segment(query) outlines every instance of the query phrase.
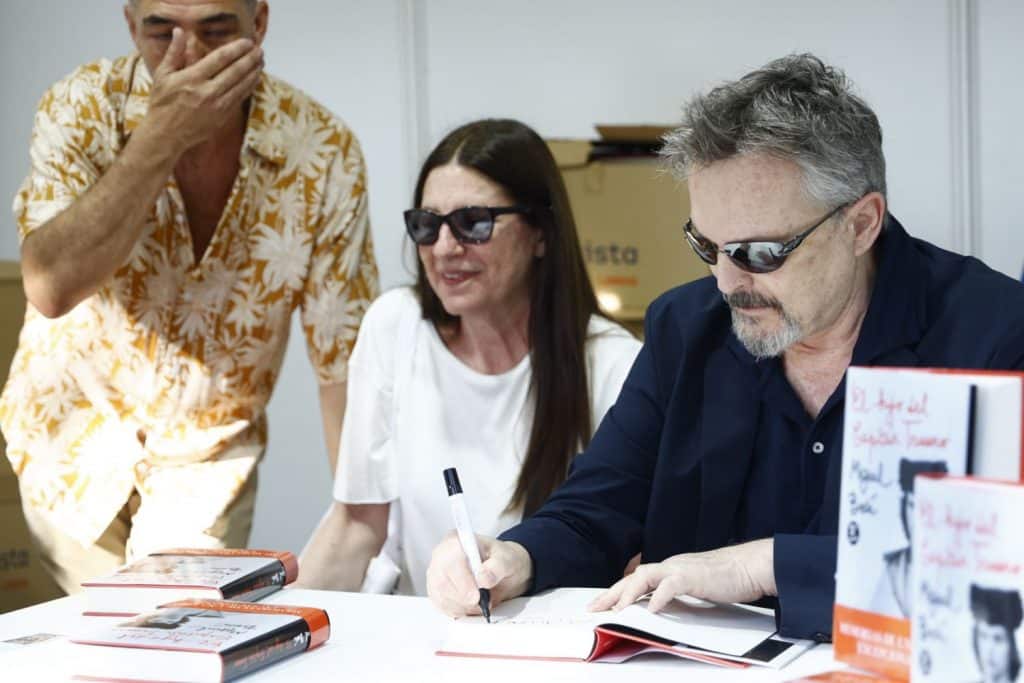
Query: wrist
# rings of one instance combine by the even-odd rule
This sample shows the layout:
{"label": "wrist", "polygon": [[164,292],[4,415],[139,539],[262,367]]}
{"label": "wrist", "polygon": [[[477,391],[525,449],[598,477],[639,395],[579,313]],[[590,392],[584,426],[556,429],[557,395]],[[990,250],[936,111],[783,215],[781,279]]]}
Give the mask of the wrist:
{"label": "wrist", "polygon": [[513,557],[513,565],[515,570],[510,577],[510,588],[514,595],[521,595],[526,593],[532,583],[533,577],[533,563],[532,558],[528,550],[522,545],[513,541],[504,541]]}
{"label": "wrist", "polygon": [[774,539],[768,538],[749,543],[754,554],[749,565],[754,573],[753,579],[757,587],[763,595],[772,596],[778,595],[774,571]]}
{"label": "wrist", "polygon": [[133,133],[128,145],[125,149],[126,152],[135,151],[144,163],[166,169],[168,174],[187,147],[186,142],[175,132],[175,127],[162,124],[158,118],[150,113],[140,123]]}

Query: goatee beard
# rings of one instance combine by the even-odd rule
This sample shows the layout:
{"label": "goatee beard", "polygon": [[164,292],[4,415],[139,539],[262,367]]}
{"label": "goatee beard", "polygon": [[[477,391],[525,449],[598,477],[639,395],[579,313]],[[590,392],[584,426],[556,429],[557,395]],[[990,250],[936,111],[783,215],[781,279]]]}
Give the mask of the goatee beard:
{"label": "goatee beard", "polygon": [[[787,349],[802,339],[804,335],[803,330],[799,322],[785,311],[780,302],[751,292],[741,291],[729,295],[723,294],[724,299],[730,308],[733,332],[742,345],[758,360],[780,356]],[[765,331],[758,320],[743,313],[743,308],[767,307],[777,311],[781,319],[779,327],[771,331]]]}

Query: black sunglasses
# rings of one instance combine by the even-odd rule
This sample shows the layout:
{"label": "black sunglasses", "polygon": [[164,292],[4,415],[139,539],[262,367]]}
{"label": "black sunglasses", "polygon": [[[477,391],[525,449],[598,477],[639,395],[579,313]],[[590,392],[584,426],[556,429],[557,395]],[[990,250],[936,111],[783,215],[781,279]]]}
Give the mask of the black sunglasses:
{"label": "black sunglasses", "polygon": [[825,223],[849,204],[843,204],[832,210],[812,226],[785,242],[769,241],[748,241],[727,243],[720,247],[698,233],[690,219],[684,224],[684,233],[688,242],[696,254],[708,265],[716,265],[718,253],[724,253],[742,270],[756,274],[772,272],[780,268],[788,257],[812,232]]}
{"label": "black sunglasses", "polygon": [[445,215],[441,215],[426,209],[410,209],[403,212],[408,235],[417,245],[426,246],[436,243],[442,225],[447,223],[454,237],[461,243],[478,244],[486,242],[491,238],[496,217],[503,214],[518,213],[527,214],[531,208],[524,206],[492,207],[470,206],[457,209]]}

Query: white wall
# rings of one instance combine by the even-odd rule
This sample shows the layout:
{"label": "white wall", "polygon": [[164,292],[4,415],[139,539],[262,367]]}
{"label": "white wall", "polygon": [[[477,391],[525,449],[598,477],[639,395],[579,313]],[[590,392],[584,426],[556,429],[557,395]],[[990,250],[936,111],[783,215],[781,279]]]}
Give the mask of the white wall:
{"label": "white wall", "polygon": [[1019,0],[984,0],[978,7],[978,58],[977,99],[978,109],[977,146],[979,165],[977,200],[981,225],[978,256],[994,267],[1016,277],[1020,276],[1024,263],[1024,138],[1024,5]]}
{"label": "white wall", "polygon": [[[412,178],[423,152],[453,125],[484,115],[519,117],[547,136],[589,136],[594,122],[673,122],[684,98],[713,82],[733,78],[777,55],[810,50],[843,67],[878,113],[884,129],[892,209],[912,232],[948,247],[970,245],[995,266],[1016,276],[1024,259],[1024,235],[1017,227],[1023,149],[1017,119],[1024,106],[1018,65],[1024,64],[1024,8],[1015,0],[883,1],[824,3],[808,0],[768,3],[752,0],[680,3],[676,0],[521,0],[505,3],[471,0],[272,0],[267,69],[307,90],[348,121],[362,141],[370,171],[370,206],[378,259],[385,287],[409,280],[400,258],[402,229],[398,214],[408,204]],[[28,134],[35,102],[48,84],[81,61],[130,49],[117,0],[7,0],[0,36],[7,104],[0,112],[0,196],[6,206],[26,168]],[[270,408],[271,438],[257,505],[253,544],[299,550],[326,504],[330,487],[313,380],[297,328]],[[963,95],[979,126],[966,138],[972,162],[966,180],[959,167],[964,153],[956,112],[964,110]],[[0,258],[16,258],[18,248],[7,207],[0,211]],[[978,222],[965,236],[962,206],[972,200]],[[974,71],[969,84],[956,77],[965,59]]]}

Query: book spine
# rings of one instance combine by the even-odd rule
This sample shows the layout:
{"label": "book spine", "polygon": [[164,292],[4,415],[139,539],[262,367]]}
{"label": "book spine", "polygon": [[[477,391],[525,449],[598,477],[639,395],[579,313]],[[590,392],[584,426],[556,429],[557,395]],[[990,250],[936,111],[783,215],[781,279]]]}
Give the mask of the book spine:
{"label": "book spine", "polygon": [[308,649],[311,641],[311,634],[309,626],[304,619],[296,619],[295,621],[256,640],[226,650],[221,654],[222,660],[223,681],[229,681]]}
{"label": "book spine", "polygon": [[256,601],[280,589],[286,582],[287,574],[284,566],[279,560],[270,563],[265,567],[227,584],[222,589],[223,599],[230,600],[251,602]]}

